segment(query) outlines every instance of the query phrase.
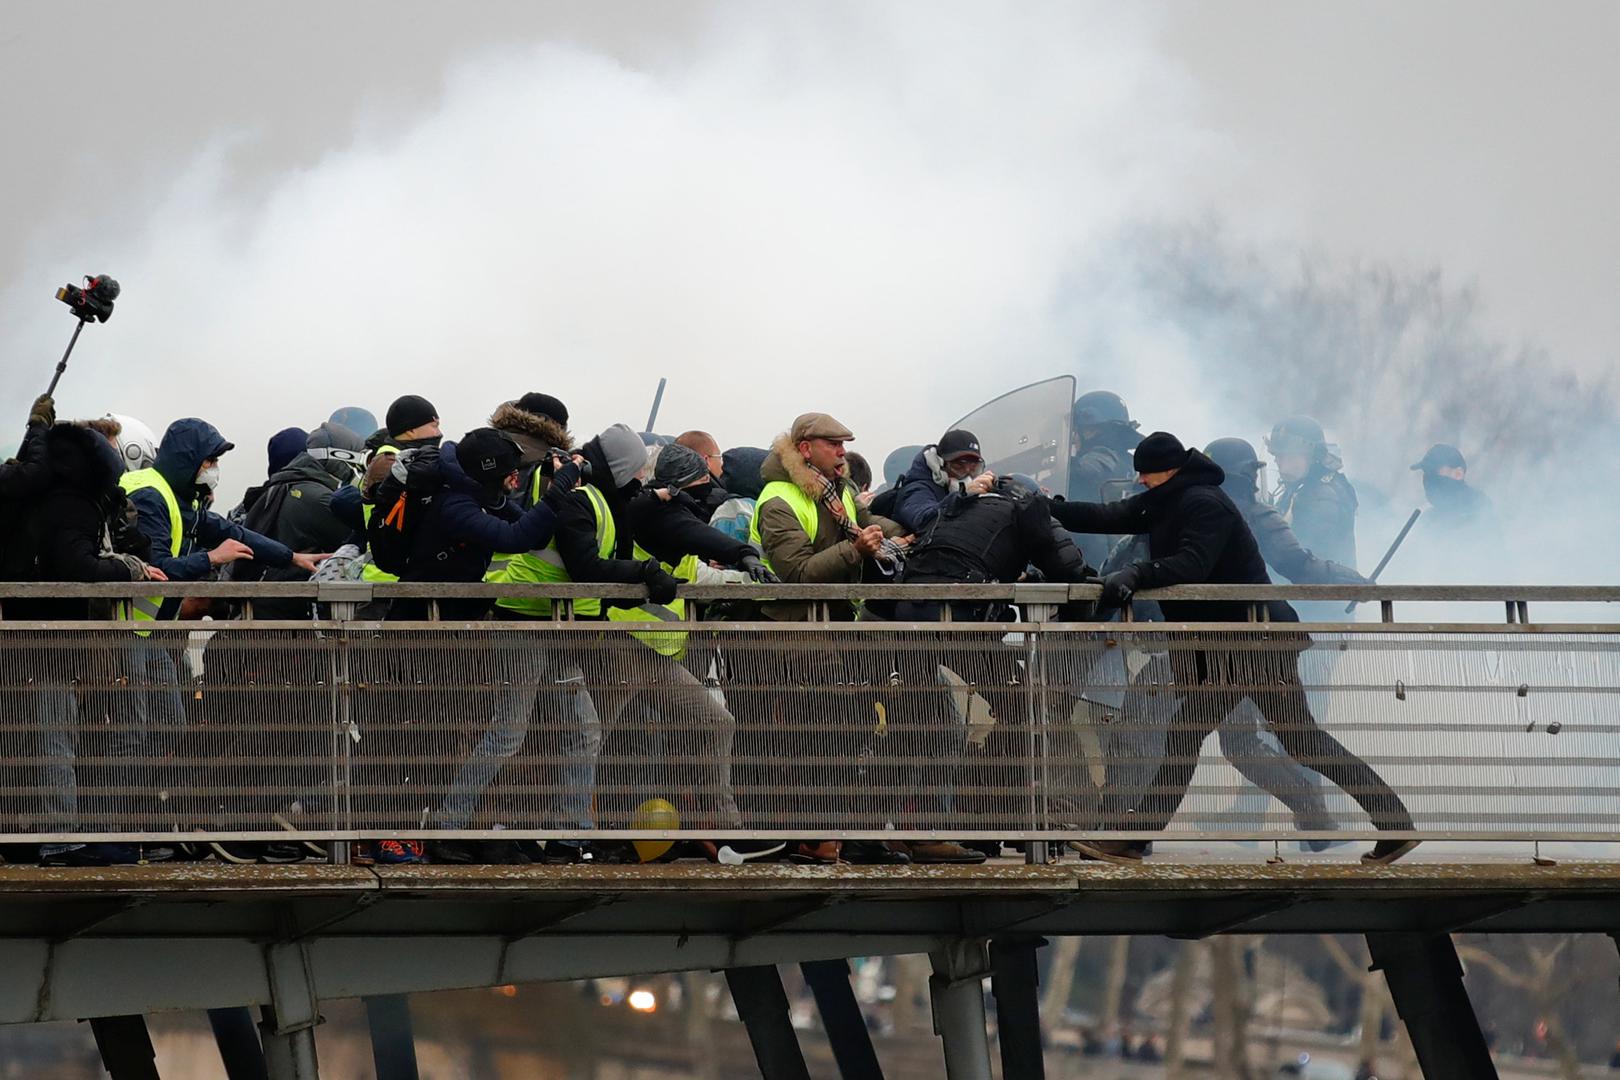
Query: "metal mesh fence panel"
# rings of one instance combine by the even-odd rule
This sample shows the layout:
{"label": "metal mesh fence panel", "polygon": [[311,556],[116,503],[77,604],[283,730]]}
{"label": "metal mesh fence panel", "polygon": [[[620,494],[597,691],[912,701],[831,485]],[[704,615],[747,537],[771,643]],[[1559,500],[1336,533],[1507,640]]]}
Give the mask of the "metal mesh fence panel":
{"label": "metal mesh fence panel", "polygon": [[337,836],[685,834],[815,838],[845,835],[1048,836],[1129,832],[1174,837],[1366,836],[1385,830],[1431,836],[1620,839],[1620,797],[1611,778],[1620,755],[1620,633],[1511,630],[1471,633],[1359,628],[1307,636],[1276,627],[1178,632],[1148,625],[677,624],[492,621],[466,624],[313,623],[302,629],[229,622],[170,625],[143,637],[124,629],[0,625],[0,838],[15,842],[62,836]]}

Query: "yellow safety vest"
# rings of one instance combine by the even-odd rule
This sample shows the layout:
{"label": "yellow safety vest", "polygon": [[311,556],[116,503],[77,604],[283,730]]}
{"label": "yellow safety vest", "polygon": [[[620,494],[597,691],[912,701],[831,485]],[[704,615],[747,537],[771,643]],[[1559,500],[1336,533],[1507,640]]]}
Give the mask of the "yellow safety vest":
{"label": "yellow safety vest", "polygon": [[[678,596],[666,606],[649,601],[634,608],[613,607],[608,609],[608,620],[617,622],[650,621],[683,622],[687,617],[687,602]],[[685,631],[629,631],[632,636],[659,654],[679,659],[684,658],[687,636]],[[665,570],[683,582],[695,583],[699,560],[695,554],[689,554],[676,565],[661,563]],[[655,561],[653,557],[637,544],[634,548],[634,557],[643,561]]]}
{"label": "yellow safety vest", "polygon": [[[120,485],[127,494],[150,488],[158,491],[168,509],[170,528],[170,557],[178,557],[182,546],[184,530],[179,502],[167,480],[153,467],[123,474],[120,478]],[[156,622],[163,603],[163,597],[145,597],[136,599],[133,604],[133,619],[138,622]],[[150,633],[150,629],[136,631],[144,636]]]}
{"label": "yellow safety vest", "polygon": [[[362,567],[361,576],[362,580],[377,583],[389,583],[399,581],[398,576],[383,570],[374,563],[368,561]],[[365,503],[362,507],[363,520],[368,525],[374,509],[373,504]],[[390,453],[397,454],[401,451],[396,447],[386,444],[378,448],[376,454]]]}
{"label": "yellow safety vest", "polygon": [[[819,504],[804,493],[798,485],[788,481],[772,481],[764,486],[756,501],[755,511],[750,523],[750,539],[754,546],[766,554],[762,561],[771,568],[769,557],[760,537],[760,522],[765,504],[773,499],[781,499],[787,502],[793,510],[809,541],[813,544],[818,532]],[[850,486],[842,485],[842,501],[849,521],[853,526],[858,520],[858,511]]]}
{"label": "yellow safety vest", "polygon": [[[567,583],[572,581],[553,538],[544,548],[522,553],[496,554],[485,576],[485,582],[527,584]],[[616,527],[605,497],[594,485],[582,484],[573,489],[586,494],[594,514],[598,556],[604,560],[612,558],[616,547]],[[505,597],[497,601],[497,608],[532,617],[550,617],[554,605],[548,597]],[[600,599],[585,598],[572,601],[575,614],[583,616],[600,616],[602,608]],[[533,486],[533,499],[538,502],[542,479],[537,469]]]}

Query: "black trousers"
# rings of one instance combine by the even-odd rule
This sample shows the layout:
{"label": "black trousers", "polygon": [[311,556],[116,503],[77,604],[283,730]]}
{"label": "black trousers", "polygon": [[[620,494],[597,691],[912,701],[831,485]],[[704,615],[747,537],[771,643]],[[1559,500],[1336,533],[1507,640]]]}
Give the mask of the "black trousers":
{"label": "black trousers", "polygon": [[1411,829],[1412,817],[1399,797],[1372,768],[1317,725],[1298,674],[1298,654],[1287,642],[1273,638],[1256,640],[1250,648],[1214,649],[1175,648],[1170,653],[1176,693],[1182,704],[1168,733],[1164,756],[1144,792],[1116,789],[1103,793],[1103,828],[1161,830],[1170,822],[1188,792],[1203,742],[1245,698],[1253,701],[1287,755],[1340,787],[1368,813],[1376,829]]}

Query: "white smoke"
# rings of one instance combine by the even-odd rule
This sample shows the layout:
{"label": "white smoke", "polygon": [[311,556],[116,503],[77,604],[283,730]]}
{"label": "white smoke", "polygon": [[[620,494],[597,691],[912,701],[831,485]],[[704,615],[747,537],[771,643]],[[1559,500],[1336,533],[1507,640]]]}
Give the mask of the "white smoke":
{"label": "white smoke", "polygon": [[[338,405],[359,402],[380,415],[396,393],[423,393],[438,405],[450,435],[482,423],[495,403],[538,388],[564,398],[582,435],[622,419],[640,428],[658,376],[670,376],[659,429],[711,428],[726,445],[764,443],[802,410],[830,410],[852,427],[877,462],[891,445],[934,439],[943,423],[1019,380],[1086,366],[1065,335],[1055,302],[1068,267],[1122,220],[1169,213],[1197,198],[1198,181],[1230,167],[1223,147],[1196,128],[1189,86],[1155,48],[1156,17],[1139,11],[1049,3],[1000,10],[978,5],[724,6],[689,50],[637,71],[583,48],[552,42],[525,43],[471,57],[454,70],[434,111],[390,135],[366,134],[245,203],[228,170],[230,131],[190,162],[175,162],[173,188],[142,222],[110,222],[99,243],[50,254],[59,275],[105,266],[126,283],[115,322],[88,332],[61,394],[64,412],[137,414],[159,430],[176,416],[204,415],[243,448],[227,462],[226,493],[257,478],[267,435],[288,424],[312,426]],[[47,356],[68,321],[49,311],[24,327],[24,354]],[[14,366],[4,375],[6,395],[23,403],[42,373]],[[11,305],[39,302],[14,288]]]}

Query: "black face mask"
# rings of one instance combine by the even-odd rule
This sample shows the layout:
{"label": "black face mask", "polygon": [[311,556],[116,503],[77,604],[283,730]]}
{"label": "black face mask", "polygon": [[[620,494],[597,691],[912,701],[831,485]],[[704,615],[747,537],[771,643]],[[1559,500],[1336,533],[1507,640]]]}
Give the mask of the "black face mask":
{"label": "black face mask", "polygon": [[1464,481],[1434,473],[1423,474],[1423,484],[1426,495],[1432,503],[1438,505],[1458,497],[1465,485]]}
{"label": "black face mask", "polygon": [[638,478],[634,478],[619,488],[619,490],[622,496],[627,499],[632,498],[640,492],[643,486],[642,481]]}
{"label": "black face mask", "polygon": [[683,492],[701,505],[707,503],[716,488],[711,480],[706,482],[684,488]]}

